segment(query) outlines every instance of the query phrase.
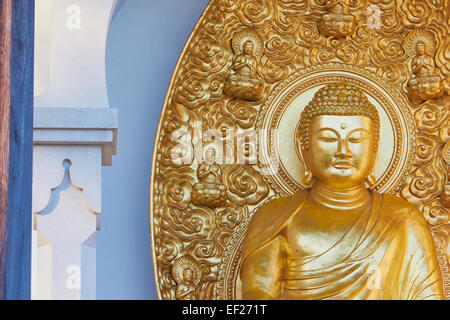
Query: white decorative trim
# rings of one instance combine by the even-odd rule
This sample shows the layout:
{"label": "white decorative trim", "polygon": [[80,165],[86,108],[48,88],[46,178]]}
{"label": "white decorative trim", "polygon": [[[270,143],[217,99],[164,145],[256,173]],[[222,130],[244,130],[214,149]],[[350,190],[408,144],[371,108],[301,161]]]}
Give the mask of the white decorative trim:
{"label": "white decorative trim", "polygon": [[36,34],[38,40],[35,61],[35,82],[37,86],[34,99],[33,160],[33,190],[32,299],[96,299],[96,231],[100,229],[102,172],[102,166],[109,166],[116,152],[118,123],[117,110],[109,108],[105,69],[105,51],[108,32],[116,0],[47,0],[36,2]]}
{"label": "white decorative trim", "polygon": [[43,108],[41,107],[34,110],[34,120],[33,141],[34,145],[101,145],[102,149],[102,165],[109,166],[112,164],[112,155],[116,155],[118,119],[117,121],[117,109],[101,108]]}

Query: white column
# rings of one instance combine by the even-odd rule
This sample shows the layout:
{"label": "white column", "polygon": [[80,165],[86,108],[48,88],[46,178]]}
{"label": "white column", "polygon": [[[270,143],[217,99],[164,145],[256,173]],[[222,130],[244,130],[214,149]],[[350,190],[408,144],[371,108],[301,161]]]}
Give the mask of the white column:
{"label": "white column", "polygon": [[95,235],[100,228],[101,202],[101,165],[111,165],[112,155],[116,153],[117,127],[117,111],[109,108],[107,96],[105,70],[105,52],[107,33],[116,0],[36,0],[36,31],[35,88],[33,176],[33,238],[32,261],[32,299],[95,299],[96,250]]}

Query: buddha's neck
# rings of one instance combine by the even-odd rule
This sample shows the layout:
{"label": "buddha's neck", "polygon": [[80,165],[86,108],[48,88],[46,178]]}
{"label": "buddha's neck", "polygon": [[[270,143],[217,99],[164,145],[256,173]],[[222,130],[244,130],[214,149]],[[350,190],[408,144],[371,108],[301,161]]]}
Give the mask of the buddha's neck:
{"label": "buddha's neck", "polygon": [[349,210],[356,209],[364,207],[371,201],[371,197],[370,193],[364,185],[361,185],[356,187],[343,189],[344,188],[338,189],[316,182],[311,190],[311,198],[312,200],[332,209],[345,210]]}

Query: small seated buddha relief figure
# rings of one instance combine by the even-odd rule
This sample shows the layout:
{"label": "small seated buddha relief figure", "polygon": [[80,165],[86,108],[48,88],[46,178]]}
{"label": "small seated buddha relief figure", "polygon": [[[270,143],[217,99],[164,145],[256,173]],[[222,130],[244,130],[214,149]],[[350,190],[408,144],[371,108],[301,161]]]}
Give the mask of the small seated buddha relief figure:
{"label": "small seated buddha relief figure", "polygon": [[413,78],[408,81],[407,86],[408,95],[413,100],[418,101],[422,101],[430,99],[439,98],[444,93],[444,85],[436,67],[435,62],[433,57],[435,49],[435,46],[432,35],[424,30],[416,29],[406,36],[405,45],[408,55],[412,58],[411,65],[411,70],[414,76]]}
{"label": "small seated buddha relief figure", "polygon": [[[241,282],[241,298],[246,299],[444,299],[442,278],[432,237],[421,213],[411,203],[392,195],[378,193],[370,189],[376,182],[373,172],[380,136],[380,122],[377,110],[359,88],[345,83],[327,85],[318,90],[300,115],[296,139],[305,167],[304,183],[310,187],[291,196],[271,200],[260,207],[255,213],[243,238],[239,274]],[[374,269],[377,276],[376,286],[373,280]]]}
{"label": "small seated buddha relief figure", "polygon": [[323,15],[321,20],[319,26],[320,31],[326,36],[343,37],[347,36],[351,36],[354,32],[356,27],[356,23],[355,18],[351,13],[348,5],[345,0],[327,0],[325,4],[325,8],[329,11]]}
{"label": "small seated buddha relief figure", "polygon": [[259,35],[254,31],[249,29],[245,29],[234,36],[232,40],[232,48],[236,56],[232,66],[234,73],[230,74],[225,81],[224,90],[225,94],[231,97],[243,100],[254,101],[258,100],[262,95],[264,88],[264,81],[257,76],[257,70],[258,58],[262,55],[263,47],[263,42]]}
{"label": "small seated buddha relief figure", "polygon": [[227,199],[227,190],[225,186],[222,182],[222,171],[220,165],[216,164],[215,149],[209,148],[206,153],[207,161],[198,165],[197,172],[197,177],[199,181],[198,183],[194,184],[192,194],[192,203],[198,206],[205,206],[211,208],[225,206]]}
{"label": "small seated buddha relief figure", "polygon": [[200,181],[193,186],[192,201],[195,205],[211,207],[211,208],[223,206],[226,202],[227,198],[227,191],[225,185],[221,181],[221,175],[222,175],[220,166],[216,164],[199,164],[197,171],[197,176]]}
{"label": "small seated buddha relief figure", "polygon": [[176,298],[179,300],[198,300],[199,296],[198,287],[201,280],[201,271],[199,266],[195,260],[189,255],[185,255],[175,260],[175,261],[172,267],[172,272],[173,278],[178,284],[176,291]]}

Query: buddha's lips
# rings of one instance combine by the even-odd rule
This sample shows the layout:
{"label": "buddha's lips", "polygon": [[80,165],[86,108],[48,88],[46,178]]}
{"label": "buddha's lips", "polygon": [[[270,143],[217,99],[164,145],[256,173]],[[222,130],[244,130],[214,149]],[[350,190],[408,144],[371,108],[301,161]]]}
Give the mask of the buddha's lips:
{"label": "buddha's lips", "polygon": [[336,161],[332,163],[332,166],[338,169],[349,169],[353,167],[353,162],[351,161]]}

